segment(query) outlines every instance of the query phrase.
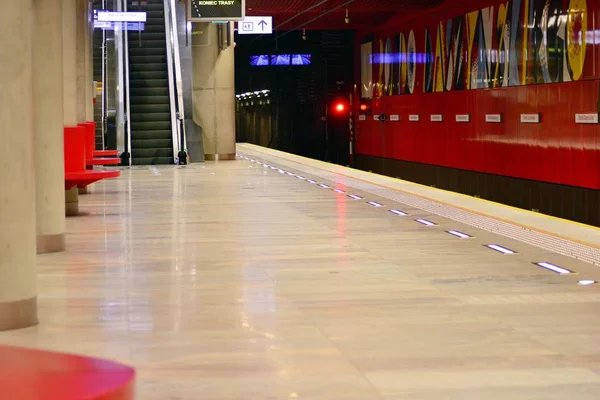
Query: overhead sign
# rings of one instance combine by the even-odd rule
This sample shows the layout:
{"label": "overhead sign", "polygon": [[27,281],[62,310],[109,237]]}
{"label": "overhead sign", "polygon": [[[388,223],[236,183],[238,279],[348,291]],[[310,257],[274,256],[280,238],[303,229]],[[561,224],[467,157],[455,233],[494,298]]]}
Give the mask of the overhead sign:
{"label": "overhead sign", "polygon": [[104,22],[146,22],[147,18],[146,12],[117,12],[97,11],[97,21]]}
{"label": "overhead sign", "polygon": [[468,114],[457,114],[455,117],[455,121],[458,122],[466,123],[470,122],[470,115]]}
{"label": "overhead sign", "polygon": [[242,20],[238,22],[238,34],[272,34],[273,31],[272,18],[271,16],[264,16],[260,17],[254,16],[252,17],[246,17]]}
{"label": "overhead sign", "polygon": [[187,13],[188,21],[195,22],[233,21],[238,21],[244,19],[245,13],[245,0],[187,0]]}
{"label": "overhead sign", "polygon": [[430,116],[430,120],[433,122],[442,122],[443,120],[443,115],[439,114],[433,114]]}
{"label": "overhead sign", "polygon": [[120,28],[124,30],[133,31],[145,31],[145,23],[133,22],[126,23],[112,22],[94,21],[94,28],[96,29],[113,30],[117,28]]}

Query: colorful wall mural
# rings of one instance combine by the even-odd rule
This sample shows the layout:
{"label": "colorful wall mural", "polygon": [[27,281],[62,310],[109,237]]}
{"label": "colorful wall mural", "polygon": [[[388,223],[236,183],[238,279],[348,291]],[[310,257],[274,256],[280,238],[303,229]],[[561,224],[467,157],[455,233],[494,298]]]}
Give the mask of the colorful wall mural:
{"label": "colorful wall mural", "polygon": [[407,29],[384,38],[378,38],[372,46],[362,47],[363,52],[371,47],[376,51],[367,56],[363,53],[363,59],[369,57],[373,69],[372,76],[377,77],[374,85],[369,74],[362,74],[363,98],[372,84],[374,96],[399,95],[472,89],[494,88],[535,84],[566,82],[594,78],[594,59],[585,53],[588,45],[600,40],[588,22],[589,17],[586,0],[512,0],[433,23],[423,24],[420,28]]}
{"label": "colorful wall mural", "polygon": [[[600,63],[600,31],[595,29],[595,22],[600,16],[600,0],[449,0],[444,7],[418,17],[408,18],[402,12],[375,31],[359,33],[356,45],[357,80],[361,85],[355,98],[361,98],[363,109],[357,99],[355,113],[364,115],[356,122],[355,153],[507,176],[596,189],[600,189],[600,125],[576,123],[576,114],[584,114],[591,118],[599,112]],[[381,113],[398,116],[383,126],[370,115]],[[522,123],[522,114],[539,115],[539,123]],[[487,114],[502,115],[501,123],[486,123]],[[443,115],[443,122],[429,120],[432,114]],[[468,122],[454,120],[458,114],[469,116]],[[409,115],[420,114],[419,122],[409,121]]]}

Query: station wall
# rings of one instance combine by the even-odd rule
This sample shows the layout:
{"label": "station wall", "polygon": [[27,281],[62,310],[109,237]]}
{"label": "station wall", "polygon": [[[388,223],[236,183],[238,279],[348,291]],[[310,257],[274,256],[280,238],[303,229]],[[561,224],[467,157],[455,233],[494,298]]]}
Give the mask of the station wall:
{"label": "station wall", "polygon": [[[465,0],[448,2],[445,6],[409,18],[401,12],[375,32],[362,32],[357,35],[355,48],[356,92],[355,111],[359,116],[356,123],[355,150],[358,167],[380,171],[380,158],[388,161],[388,175],[406,175],[408,169],[437,167],[435,174],[452,175],[458,180],[483,179],[487,175],[524,180],[512,185],[522,191],[539,190],[538,182],[548,184],[551,193],[553,184],[591,190],[600,189],[600,131],[597,119],[599,108],[600,31],[595,26],[600,15],[600,0]],[[600,209],[585,210],[581,216],[551,210],[547,213],[594,223],[600,222]],[[378,122],[372,116],[382,114],[399,116],[397,121]],[[451,189],[456,189],[425,175],[424,169],[419,179]],[[486,192],[473,183],[459,191]],[[528,208],[540,206],[534,200],[516,205]]]}

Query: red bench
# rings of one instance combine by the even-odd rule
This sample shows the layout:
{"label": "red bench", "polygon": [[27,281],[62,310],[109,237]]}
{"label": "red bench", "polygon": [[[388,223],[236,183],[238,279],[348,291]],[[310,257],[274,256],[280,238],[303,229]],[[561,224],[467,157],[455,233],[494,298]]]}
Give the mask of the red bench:
{"label": "red bench", "polygon": [[79,400],[83,399],[106,400],[134,400],[135,369],[114,362],[86,357],[38,350],[4,346],[0,346],[0,399],[37,400]]}
{"label": "red bench", "polygon": [[94,154],[93,152],[94,157],[118,157],[118,150],[94,150]]}
{"label": "red bench", "polygon": [[65,173],[65,189],[68,190],[77,186],[81,188],[103,179],[120,177],[120,171],[116,170],[112,171],[86,169],[87,164],[86,151],[86,132],[84,127],[80,125],[76,127],[65,127],[64,132],[64,151]]}
{"label": "red bench", "polygon": [[118,150],[103,150],[99,151],[95,150],[95,136],[96,122],[87,122],[78,125],[85,129],[86,151],[86,167],[92,167],[95,165],[119,165],[121,161],[118,157]]}

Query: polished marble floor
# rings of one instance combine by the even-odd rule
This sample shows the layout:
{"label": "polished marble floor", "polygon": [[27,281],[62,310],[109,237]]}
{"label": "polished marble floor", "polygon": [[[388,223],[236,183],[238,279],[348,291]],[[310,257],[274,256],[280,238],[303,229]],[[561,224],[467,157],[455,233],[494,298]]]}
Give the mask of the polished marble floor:
{"label": "polished marble floor", "polygon": [[[91,194],[80,197],[82,216],[68,219],[68,252],[39,256],[39,287],[40,325],[26,330],[0,333],[0,343],[43,348],[103,357],[131,364],[138,370],[138,398],[153,400],[268,400],[293,399],[320,400],[551,400],[600,399],[600,286],[579,286],[579,279],[600,280],[599,267],[455,222],[330,181],[313,178],[329,188],[275,170],[246,160],[179,167],[139,168],[123,171],[121,179],[97,184]],[[577,274],[559,275],[533,264],[544,261],[572,270]],[[498,244],[518,252],[507,256],[487,248],[485,244]],[[474,237],[462,240],[446,233],[455,229]],[[414,221],[421,218],[436,222],[430,228]],[[393,215],[388,209],[402,209],[408,216]],[[367,201],[378,201],[383,207],[370,206]],[[351,200],[347,193],[364,197]]]}

